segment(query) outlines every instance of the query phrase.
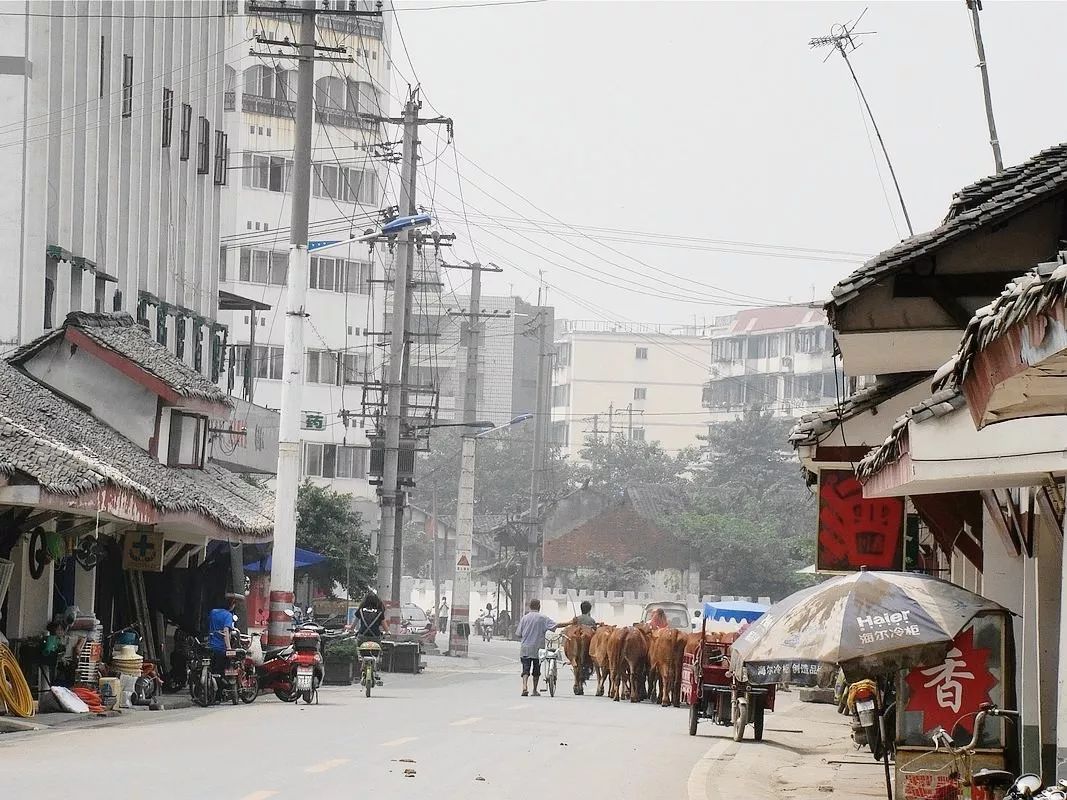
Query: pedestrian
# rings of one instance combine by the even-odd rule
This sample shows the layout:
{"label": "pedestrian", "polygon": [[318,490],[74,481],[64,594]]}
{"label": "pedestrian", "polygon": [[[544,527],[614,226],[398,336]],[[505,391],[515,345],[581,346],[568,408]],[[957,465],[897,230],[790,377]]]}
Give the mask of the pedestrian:
{"label": "pedestrian", "polygon": [[522,669],[522,696],[529,696],[528,682],[532,671],[533,687],[532,696],[540,696],[538,689],[540,674],[539,650],[543,647],[546,632],[556,627],[556,622],[540,612],[541,605],[539,600],[534,599],[529,602],[529,612],[523,616],[518,625],[517,633],[521,641],[520,658]]}
{"label": "pedestrian", "polygon": [[580,605],[580,614],[574,617],[571,621],[557,624],[556,628],[566,627],[573,624],[580,625],[596,629],[599,625],[591,615],[592,605],[589,601],[582,601]]}
{"label": "pedestrian", "polygon": [[447,597],[443,597],[437,611],[437,620],[439,632],[443,633],[447,631],[449,612],[449,607]]}

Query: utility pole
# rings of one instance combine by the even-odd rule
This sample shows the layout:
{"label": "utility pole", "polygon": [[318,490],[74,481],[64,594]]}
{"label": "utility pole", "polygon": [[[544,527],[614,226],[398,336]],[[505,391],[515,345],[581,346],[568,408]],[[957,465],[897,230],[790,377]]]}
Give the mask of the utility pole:
{"label": "utility pole", "polygon": [[[400,232],[396,254],[393,285],[393,300],[388,369],[383,389],[386,394],[383,439],[383,472],[380,490],[381,514],[378,541],[377,589],[386,607],[386,617],[390,624],[398,622],[400,614],[400,586],[405,499],[406,493],[398,478],[400,446],[402,430],[407,424],[407,395],[410,333],[408,329],[413,296],[414,232],[406,228]],[[402,216],[414,216],[416,211],[416,187],[418,152],[418,127],[422,124],[447,124],[451,138],[452,120],[441,117],[420,121],[421,98],[417,87],[409,93],[401,119],[377,118],[379,122],[399,123],[403,125],[399,211]]]}
{"label": "utility pole", "polygon": [[632,441],[633,437],[633,404],[631,401],[627,407],[628,420],[627,427],[627,441]]}
{"label": "utility pole", "polygon": [[[257,39],[260,43],[297,48],[298,69],[295,120],[296,129],[292,177],[293,189],[290,230],[290,248],[286,292],[286,307],[282,390],[271,577],[269,603],[268,645],[285,645],[291,640],[289,615],[295,598],[294,587],[297,490],[300,478],[301,453],[300,430],[301,392],[303,379],[305,302],[308,282],[308,222],[310,191],[313,112],[316,15],[316,4],[306,1],[283,6],[249,3],[248,11],[253,14],[276,14],[301,17],[298,42]],[[320,12],[356,16],[380,16],[381,12],[339,9]],[[280,54],[251,52],[250,55],[265,55],[275,58]],[[326,56],[323,60],[352,60]],[[339,48],[318,48],[339,52]]]}
{"label": "utility pole", "polygon": [[599,431],[598,426],[599,414],[593,414],[593,430],[594,446],[597,447],[599,446]]}
{"label": "utility pole", "polygon": [[1004,169],[1000,145],[996,129],[992,104],[988,71],[983,41],[980,26],[979,13],[982,9],[981,0],[965,0],[970,13],[974,37],[979,61],[978,66],[980,70],[982,81],[985,107],[991,147],[993,151],[996,172],[1000,173]]}
{"label": "utility pole", "polygon": [[548,363],[550,331],[545,307],[540,307],[538,314],[538,363],[536,381],[536,401],[533,452],[531,467],[531,483],[527,533],[528,556],[527,561],[527,601],[534,599],[540,600],[543,592],[542,533],[540,518],[540,503],[541,481],[545,457],[545,442],[549,409],[548,396],[551,389],[551,372],[545,368]]}
{"label": "utility pole", "polygon": [[433,617],[431,621],[436,631],[436,617],[437,611],[440,606],[441,593],[440,566],[438,546],[437,503],[437,492],[435,486],[431,494],[431,514],[432,536],[432,576],[434,584],[434,594]]}
{"label": "utility pole", "polygon": [[614,413],[613,403],[609,403],[608,416],[608,430],[607,443],[609,452],[613,443],[614,425],[613,421]]}
{"label": "utility pole", "polygon": [[[449,655],[463,657],[467,656],[470,631],[470,602],[476,468],[476,435],[467,430],[462,439],[461,467],[457,496],[455,566],[453,579],[451,620],[449,630]],[[483,318],[501,316],[496,312],[483,313],[480,308],[481,276],[482,271],[501,271],[499,267],[468,263],[464,266],[451,265],[451,267],[471,270],[471,286],[467,319],[466,364],[464,391],[463,424],[472,428],[476,426],[478,386],[479,350]]]}

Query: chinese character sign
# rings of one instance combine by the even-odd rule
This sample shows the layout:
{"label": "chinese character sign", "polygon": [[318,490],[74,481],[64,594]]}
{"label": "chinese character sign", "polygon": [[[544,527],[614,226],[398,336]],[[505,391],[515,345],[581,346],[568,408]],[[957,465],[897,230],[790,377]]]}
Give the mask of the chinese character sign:
{"label": "chinese character sign", "polygon": [[999,680],[990,670],[991,650],[975,645],[975,627],[970,627],[957,635],[943,664],[913,670],[907,675],[908,699],[905,711],[922,713],[922,726],[926,731],[941,726],[953,736],[962,731],[960,735],[969,738],[974,732],[974,714],[982,703],[992,701],[991,692]]}
{"label": "chinese character sign", "polygon": [[817,565],[819,571],[853,571],[863,567],[885,570],[901,570],[903,566],[903,534],[905,518],[904,498],[863,498],[861,485],[851,471],[835,470],[824,470],[820,472]]}

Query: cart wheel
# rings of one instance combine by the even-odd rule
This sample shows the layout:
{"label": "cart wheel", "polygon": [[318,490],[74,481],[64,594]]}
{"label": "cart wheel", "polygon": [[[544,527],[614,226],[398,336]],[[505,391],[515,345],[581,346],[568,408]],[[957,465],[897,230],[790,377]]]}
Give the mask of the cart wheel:
{"label": "cart wheel", "polygon": [[695,736],[696,734],[700,715],[699,708],[699,703],[693,703],[690,705],[689,726],[689,736]]}
{"label": "cart wheel", "polygon": [[743,740],[746,726],[748,722],[748,703],[738,703],[735,711],[733,723],[733,740],[739,742]]}
{"label": "cart wheel", "polygon": [[758,742],[763,740],[765,710],[762,703],[757,703],[753,715],[753,739]]}

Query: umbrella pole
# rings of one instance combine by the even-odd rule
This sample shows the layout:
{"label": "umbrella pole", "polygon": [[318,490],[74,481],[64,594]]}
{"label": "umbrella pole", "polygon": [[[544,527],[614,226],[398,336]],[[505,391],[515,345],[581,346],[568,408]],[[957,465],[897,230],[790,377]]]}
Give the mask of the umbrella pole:
{"label": "umbrella pole", "polygon": [[887,800],[894,800],[893,796],[889,758],[889,749],[886,737],[886,730],[884,710],[880,710],[878,718],[882,743],[884,771],[886,784]]}

